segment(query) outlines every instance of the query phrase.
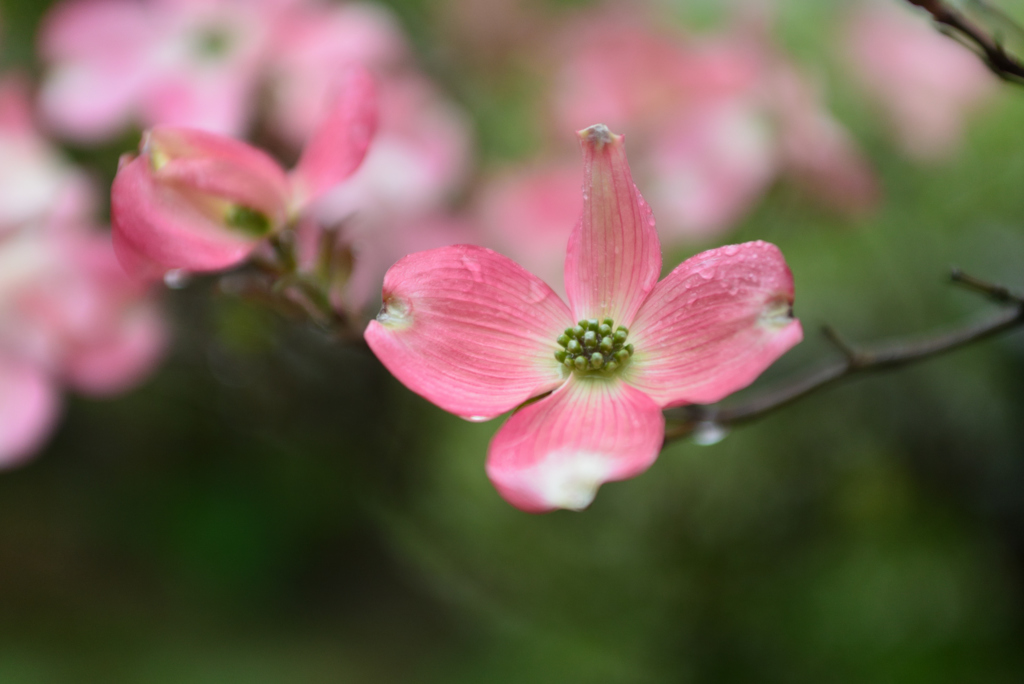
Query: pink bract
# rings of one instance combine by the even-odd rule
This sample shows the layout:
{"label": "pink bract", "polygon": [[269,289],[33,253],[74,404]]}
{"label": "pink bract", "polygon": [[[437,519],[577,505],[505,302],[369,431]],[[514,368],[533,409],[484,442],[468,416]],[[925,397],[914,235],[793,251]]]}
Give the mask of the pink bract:
{"label": "pink bract", "polygon": [[374,90],[368,75],[356,68],[345,73],[338,85],[338,91],[290,175],[267,154],[243,142],[210,132],[176,127],[157,127],[144,134],[138,158],[125,157],[112,186],[112,217],[115,246],[125,268],[137,276],[152,276],[173,269],[212,271],[231,267],[246,259],[267,237],[296,222],[306,207],[353,173],[365,155],[376,126]]}
{"label": "pink bract", "polygon": [[[544,282],[504,256],[481,247],[458,245],[412,254],[392,266],[384,280],[382,313],[366,328],[365,339],[381,361],[402,383],[442,408],[474,421],[517,409],[491,442],[486,472],[502,496],[518,508],[533,512],[586,508],[603,482],[628,478],[645,471],[656,459],[664,436],[663,408],[686,403],[715,401],[751,383],[767,366],[802,338],[801,324],[792,317],[793,279],[778,248],[764,242],[753,242],[706,251],[685,262],[660,283],[661,254],[652,214],[633,183],[622,138],[600,125],[580,131],[584,154],[583,211],[569,238],[565,271],[568,306]],[[582,332],[568,331],[581,321],[595,331],[606,318],[627,329],[628,351],[618,338],[616,356],[575,363],[565,354]]]}

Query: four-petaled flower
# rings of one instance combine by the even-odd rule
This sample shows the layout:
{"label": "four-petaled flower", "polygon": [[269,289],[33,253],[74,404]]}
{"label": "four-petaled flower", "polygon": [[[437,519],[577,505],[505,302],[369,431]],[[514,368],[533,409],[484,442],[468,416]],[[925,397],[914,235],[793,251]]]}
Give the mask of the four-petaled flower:
{"label": "four-petaled flower", "polygon": [[778,248],[762,241],[711,249],[684,262],[659,283],[662,260],[653,216],[633,183],[621,137],[598,124],[580,132],[585,162],[582,215],[569,239],[564,273],[568,307],[544,282],[504,256],[481,247],[458,245],[409,255],[390,268],[383,287],[383,309],[364,334],[369,345],[385,366],[405,385],[447,411],[472,420],[489,419],[519,407],[490,443],[487,475],[504,498],[525,511],[540,512],[558,508],[581,509],[590,504],[600,483],[632,477],[646,470],[658,456],[664,437],[664,408],[690,403],[712,403],[749,384],[773,361],[803,338],[801,326],[792,316],[793,278]]}

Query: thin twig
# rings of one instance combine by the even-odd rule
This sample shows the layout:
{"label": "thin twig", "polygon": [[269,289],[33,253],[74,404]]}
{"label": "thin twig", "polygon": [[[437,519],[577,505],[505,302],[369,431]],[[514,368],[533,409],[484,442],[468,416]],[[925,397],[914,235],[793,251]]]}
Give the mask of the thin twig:
{"label": "thin twig", "polygon": [[921,8],[928,12],[936,23],[945,28],[952,37],[965,41],[977,49],[981,58],[992,72],[1003,80],[1024,85],[1024,64],[1015,56],[1008,53],[996,38],[990,35],[981,27],[950,6],[943,0],[906,0],[911,4]]}
{"label": "thin twig", "polygon": [[723,405],[691,405],[667,412],[670,424],[666,429],[665,443],[690,435],[702,424],[729,426],[754,420],[808,395],[854,375],[891,369],[915,363],[968,345],[1016,328],[1024,327],[1024,296],[1015,294],[1005,287],[987,282],[954,269],[951,275],[952,282],[984,294],[994,301],[1008,306],[994,314],[961,327],[924,338],[885,342],[864,347],[855,347],[843,339],[829,326],[823,327],[823,333],[844,356],[841,360],[827,364],[803,376],[741,402]]}

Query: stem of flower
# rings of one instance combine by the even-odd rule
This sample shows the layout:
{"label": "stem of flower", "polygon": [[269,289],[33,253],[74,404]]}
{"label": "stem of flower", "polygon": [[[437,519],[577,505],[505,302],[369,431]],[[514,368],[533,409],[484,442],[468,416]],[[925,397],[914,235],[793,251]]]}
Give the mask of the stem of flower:
{"label": "stem of flower", "polygon": [[952,282],[983,294],[1006,307],[992,315],[959,328],[943,332],[922,339],[890,341],[864,347],[852,346],[827,325],[821,331],[843,355],[843,359],[823,366],[778,387],[770,389],[743,401],[721,405],[691,405],[668,411],[669,425],[666,429],[665,443],[688,436],[701,424],[713,424],[724,427],[751,421],[853,375],[901,367],[954,350],[1016,328],[1024,327],[1024,296],[1014,293],[1005,287],[987,282],[954,269],[951,274]]}

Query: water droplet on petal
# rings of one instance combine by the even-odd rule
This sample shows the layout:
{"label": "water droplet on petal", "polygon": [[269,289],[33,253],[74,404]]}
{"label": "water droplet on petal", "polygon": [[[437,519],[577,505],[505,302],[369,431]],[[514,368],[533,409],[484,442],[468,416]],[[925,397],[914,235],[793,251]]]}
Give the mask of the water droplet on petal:
{"label": "water droplet on petal", "polygon": [[469,416],[465,419],[471,422],[484,422],[490,419],[486,416]]}
{"label": "water droplet on petal", "polygon": [[179,290],[185,288],[189,283],[191,279],[191,274],[187,271],[183,269],[173,269],[166,272],[163,279],[166,286],[171,289]]}
{"label": "water droplet on petal", "polygon": [[703,421],[697,425],[692,435],[692,439],[695,444],[702,446],[710,446],[721,442],[729,433],[728,429],[713,421]]}

